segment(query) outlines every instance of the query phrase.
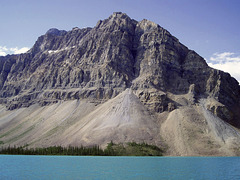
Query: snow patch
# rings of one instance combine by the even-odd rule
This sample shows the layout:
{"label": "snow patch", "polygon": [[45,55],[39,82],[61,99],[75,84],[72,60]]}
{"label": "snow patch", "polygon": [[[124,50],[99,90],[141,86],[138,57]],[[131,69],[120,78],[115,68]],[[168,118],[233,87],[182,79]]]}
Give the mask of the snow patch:
{"label": "snow patch", "polygon": [[77,46],[74,46],[70,47],[66,47],[61,49],[55,50],[49,50],[48,52],[49,54],[60,53],[58,52],[69,50],[76,47]]}

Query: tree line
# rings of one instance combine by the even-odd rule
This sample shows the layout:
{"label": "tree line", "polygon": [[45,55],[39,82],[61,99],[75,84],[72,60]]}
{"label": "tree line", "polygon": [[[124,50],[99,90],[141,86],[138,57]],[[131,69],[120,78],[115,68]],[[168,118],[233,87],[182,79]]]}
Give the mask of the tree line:
{"label": "tree line", "polygon": [[29,148],[21,146],[18,147],[14,146],[12,147],[10,146],[6,148],[2,148],[0,151],[0,154],[19,155],[64,155],[83,156],[88,156],[86,155],[93,156],[109,156],[114,155],[114,152],[112,152],[107,149],[104,150],[98,146],[86,147],[74,147],[70,146],[68,147],[56,146],[52,146],[44,148]]}
{"label": "tree line", "polygon": [[125,144],[115,144],[111,141],[104,150],[97,145],[89,147],[82,147],[84,146],[78,147],[69,146],[67,147],[57,146],[30,148],[29,149],[27,145],[23,146],[10,146],[3,148],[0,149],[0,154],[17,155],[62,155],[83,156],[162,156],[163,152],[163,150],[154,145],[149,145],[145,143],[143,143],[129,142],[124,145]]}

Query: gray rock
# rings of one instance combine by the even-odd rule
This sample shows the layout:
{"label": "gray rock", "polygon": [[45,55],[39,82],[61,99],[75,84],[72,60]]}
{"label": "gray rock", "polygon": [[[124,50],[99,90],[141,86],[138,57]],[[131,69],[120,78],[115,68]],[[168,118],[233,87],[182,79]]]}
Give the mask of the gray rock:
{"label": "gray rock", "polygon": [[80,99],[92,99],[93,101],[106,100],[113,98],[126,89],[131,88],[150,111],[156,112],[171,111],[179,106],[168,97],[168,93],[177,94],[191,94],[189,101],[196,103],[199,97],[213,97],[225,106],[223,109],[221,107],[209,108],[218,116],[235,126],[240,126],[240,87],[237,81],[228,74],[221,71],[210,68],[202,57],[179,42],[177,38],[171,35],[168,31],[156,24],[145,19],[139,22],[132,19],[123,13],[115,13],[107,19],[99,21],[94,28],[83,28],[85,29],[74,28],[68,32],[55,29],[50,29],[45,35],[40,36],[30,51],[24,54],[0,57],[0,95],[1,103],[6,105],[10,110],[17,108],[29,106],[33,104],[38,103],[44,106],[61,100]]}

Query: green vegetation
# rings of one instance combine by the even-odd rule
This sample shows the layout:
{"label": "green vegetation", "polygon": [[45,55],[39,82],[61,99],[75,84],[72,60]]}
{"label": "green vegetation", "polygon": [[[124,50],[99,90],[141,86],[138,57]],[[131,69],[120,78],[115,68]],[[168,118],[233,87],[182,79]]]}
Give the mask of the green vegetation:
{"label": "green vegetation", "polygon": [[105,149],[100,148],[99,146],[85,147],[73,147],[71,146],[67,147],[55,146],[43,148],[28,148],[27,146],[13,147],[9,146],[5,148],[0,149],[0,154],[26,155],[65,155],[84,156],[88,155],[89,156],[162,156],[163,151],[159,148],[157,146],[151,145],[144,143],[139,144],[134,142],[123,144],[115,144],[111,141]]}
{"label": "green vegetation", "polygon": [[23,123],[20,124],[7,132],[1,135],[0,138],[5,137],[3,136],[7,136],[13,132],[21,128]]}
{"label": "green vegetation", "polygon": [[144,143],[129,142],[124,145],[125,144],[115,144],[112,142],[110,143],[109,143],[106,149],[108,152],[113,153],[117,156],[162,156],[163,154],[163,150],[158,147],[154,145],[151,145]]}
{"label": "green vegetation", "polygon": [[88,147],[70,147],[72,146],[67,147],[55,146],[43,148],[30,148],[22,146],[18,147],[14,146],[15,147],[10,147],[10,146],[6,148],[2,148],[0,151],[0,154],[4,154],[23,155],[74,155],[78,156],[83,155],[105,155],[104,151],[98,146]]}
{"label": "green vegetation", "polygon": [[31,126],[28,128],[22,133],[15,136],[7,141],[7,143],[10,143],[16,141],[21,138],[25,135],[32,130],[33,130],[34,126],[33,124],[32,126]]}

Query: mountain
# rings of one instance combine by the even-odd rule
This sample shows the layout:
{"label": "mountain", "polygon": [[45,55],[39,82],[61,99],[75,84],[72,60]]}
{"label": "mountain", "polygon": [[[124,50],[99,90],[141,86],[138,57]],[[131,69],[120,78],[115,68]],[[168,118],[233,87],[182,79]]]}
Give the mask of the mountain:
{"label": "mountain", "polygon": [[27,53],[18,55],[10,55],[0,58],[0,146],[17,145],[28,145],[32,147],[59,145],[65,146],[72,145],[76,146],[97,144],[104,147],[110,141],[121,143],[134,141],[139,142],[145,142],[164,148],[166,155],[240,155],[240,136],[239,132],[240,124],[240,87],[237,81],[227,73],[209,67],[202,57],[182,44],[166,30],[157,24],[145,19],[139,22],[132,19],[124,13],[117,12],[112,14],[109,18],[98,22],[94,28],[74,28],[70,31],[59,30],[54,28],[49,30],[46,34],[39,37],[34,45]]}

